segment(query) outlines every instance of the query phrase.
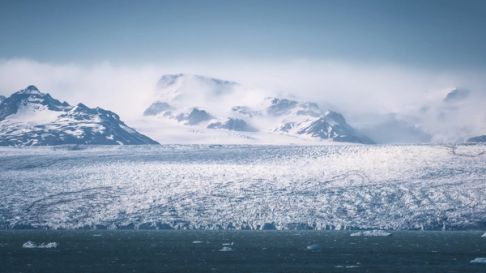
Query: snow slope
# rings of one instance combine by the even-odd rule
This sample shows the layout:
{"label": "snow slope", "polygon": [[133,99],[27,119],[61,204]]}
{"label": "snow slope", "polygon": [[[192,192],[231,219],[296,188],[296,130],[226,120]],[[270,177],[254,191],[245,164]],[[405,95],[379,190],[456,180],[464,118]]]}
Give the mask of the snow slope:
{"label": "snow slope", "polygon": [[42,227],[57,228],[117,228],[268,229],[444,229],[486,228],[486,146],[478,144],[454,146],[428,145],[371,145],[282,146],[216,145],[108,146],[71,146],[14,148],[4,147],[0,150],[0,228]]}

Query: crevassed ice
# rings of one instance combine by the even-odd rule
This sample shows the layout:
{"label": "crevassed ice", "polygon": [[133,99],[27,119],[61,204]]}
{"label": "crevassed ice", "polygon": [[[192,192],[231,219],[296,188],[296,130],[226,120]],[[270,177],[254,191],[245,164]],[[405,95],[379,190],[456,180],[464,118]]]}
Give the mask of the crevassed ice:
{"label": "crevassed ice", "polygon": [[486,219],[486,146],[482,145],[452,147],[436,145],[406,145],[374,146],[356,145],[319,146],[165,145],[141,147],[110,147],[88,146],[72,149],[68,147],[0,148],[0,228],[61,228],[220,229],[363,229],[370,230],[479,228]]}

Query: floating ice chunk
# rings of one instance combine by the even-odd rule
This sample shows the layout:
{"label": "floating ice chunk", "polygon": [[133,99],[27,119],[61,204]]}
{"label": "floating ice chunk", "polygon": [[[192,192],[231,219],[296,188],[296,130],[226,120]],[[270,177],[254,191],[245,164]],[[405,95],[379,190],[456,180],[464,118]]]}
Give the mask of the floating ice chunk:
{"label": "floating ice chunk", "polygon": [[191,242],[194,244],[201,244],[202,242],[203,241],[196,240]]}
{"label": "floating ice chunk", "polygon": [[217,251],[224,252],[229,252],[234,250],[232,248],[227,246],[223,246],[222,248]]}
{"label": "floating ice chunk", "polygon": [[336,265],[335,268],[347,268],[345,269],[359,268],[359,265]]}
{"label": "floating ice chunk", "polygon": [[484,238],[486,238],[486,232],[484,233],[483,233],[481,237]]}
{"label": "floating ice chunk", "polygon": [[222,243],[223,246],[233,246],[234,244],[234,242],[230,242],[232,243]]}
{"label": "floating ice chunk", "polygon": [[40,248],[57,248],[57,245],[59,245],[55,242],[50,242],[46,244],[44,243],[42,243],[36,247]]}
{"label": "floating ice chunk", "polygon": [[381,230],[371,230],[367,231],[362,231],[351,233],[350,236],[355,237],[359,236],[376,237],[384,237],[391,236],[392,234],[388,232]]}
{"label": "floating ice chunk", "polygon": [[36,244],[31,241],[29,241],[25,242],[22,246],[22,248],[35,248],[37,247]]}
{"label": "floating ice chunk", "polygon": [[321,248],[319,244],[310,244],[312,245],[308,245],[306,248],[306,250],[314,252],[318,252],[322,249]]}
{"label": "floating ice chunk", "polygon": [[37,245],[36,243],[31,241],[26,241],[22,246],[22,248],[56,248],[58,246],[57,242],[42,243]]}
{"label": "floating ice chunk", "polygon": [[478,257],[470,261],[470,263],[475,263],[486,264],[486,258],[484,257]]}

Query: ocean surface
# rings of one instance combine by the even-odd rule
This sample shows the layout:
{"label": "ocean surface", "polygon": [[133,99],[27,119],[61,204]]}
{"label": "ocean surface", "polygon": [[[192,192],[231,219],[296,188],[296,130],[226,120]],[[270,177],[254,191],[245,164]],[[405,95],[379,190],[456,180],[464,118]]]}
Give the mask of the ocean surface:
{"label": "ocean surface", "polygon": [[118,273],[125,272],[408,272],[486,272],[486,263],[471,263],[475,258],[486,257],[486,238],[481,238],[482,231],[422,231],[394,232],[389,237],[351,237],[351,231],[150,231],[115,231],[83,230],[72,231],[30,230],[0,231],[0,272],[114,272]]}

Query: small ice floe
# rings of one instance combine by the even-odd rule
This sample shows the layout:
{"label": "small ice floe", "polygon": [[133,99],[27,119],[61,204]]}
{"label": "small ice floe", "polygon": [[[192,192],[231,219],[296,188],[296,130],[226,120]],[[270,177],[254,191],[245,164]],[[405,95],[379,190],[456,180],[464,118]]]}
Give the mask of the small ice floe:
{"label": "small ice floe", "polygon": [[100,237],[103,235],[99,234],[94,234],[91,236],[96,237]]}
{"label": "small ice floe", "polygon": [[233,247],[234,243],[235,242],[225,242],[227,243],[222,243],[222,248],[217,251],[223,252],[226,252],[233,251],[232,245]]}
{"label": "small ice floe", "polygon": [[22,246],[22,248],[57,248],[58,245],[57,242],[53,242],[37,244],[31,241],[26,241]]}
{"label": "small ice floe", "polygon": [[22,248],[36,248],[36,244],[31,241],[29,241],[25,242],[22,246]]}
{"label": "small ice floe", "polygon": [[350,236],[355,237],[361,236],[374,237],[384,237],[391,236],[392,234],[388,232],[381,230],[370,230],[366,231],[362,231],[351,233]]}
{"label": "small ice floe", "polygon": [[191,242],[194,244],[200,244],[204,242],[197,240],[196,240]]}
{"label": "small ice floe", "polygon": [[234,250],[230,247],[228,246],[227,246],[223,246],[222,248],[217,251],[224,252],[230,252]]}
{"label": "small ice floe", "polygon": [[483,233],[481,237],[484,238],[486,238],[486,232],[484,233]]}
{"label": "small ice floe", "polygon": [[310,244],[312,245],[308,245],[306,248],[307,251],[318,252],[322,249],[321,248],[319,244]]}
{"label": "small ice floe", "polygon": [[359,265],[336,265],[335,268],[347,268],[345,269],[359,268]]}
{"label": "small ice floe", "polygon": [[486,258],[484,257],[478,257],[470,261],[470,263],[475,263],[486,264]]}

